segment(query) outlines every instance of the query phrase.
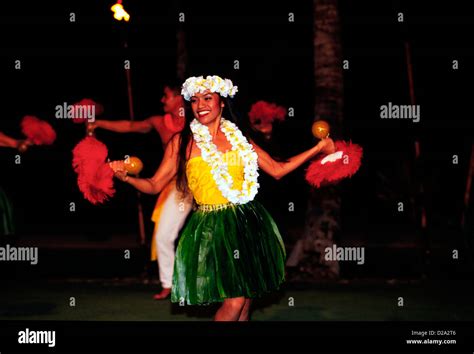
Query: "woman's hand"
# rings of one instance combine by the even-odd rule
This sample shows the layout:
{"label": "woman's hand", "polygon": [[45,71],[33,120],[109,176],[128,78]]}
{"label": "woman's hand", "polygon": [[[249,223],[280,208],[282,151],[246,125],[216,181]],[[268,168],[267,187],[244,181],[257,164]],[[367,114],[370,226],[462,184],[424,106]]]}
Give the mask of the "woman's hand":
{"label": "woman's hand", "polygon": [[23,153],[27,151],[30,145],[31,147],[33,144],[30,140],[26,139],[27,140],[17,140],[16,143],[16,147],[19,151],[19,152]]}
{"label": "woman's hand", "polygon": [[129,179],[128,178],[127,172],[125,168],[125,164],[124,161],[113,161],[109,163],[109,165],[114,172],[114,176],[118,179],[125,182]]}
{"label": "woman's hand", "polygon": [[95,123],[97,122],[87,122],[86,125],[86,132],[88,136],[93,136],[95,129],[99,126]]}
{"label": "woman's hand", "polygon": [[331,138],[324,138],[317,144],[320,146],[321,152],[328,155],[333,153],[336,152],[336,148],[334,142]]}

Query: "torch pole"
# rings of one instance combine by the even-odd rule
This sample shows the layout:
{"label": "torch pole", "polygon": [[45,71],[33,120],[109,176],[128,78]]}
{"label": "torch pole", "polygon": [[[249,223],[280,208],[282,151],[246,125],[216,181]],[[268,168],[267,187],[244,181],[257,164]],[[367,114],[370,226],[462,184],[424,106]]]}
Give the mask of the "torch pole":
{"label": "torch pole", "polygon": [[[144,222],[143,209],[141,201],[141,193],[137,190],[137,195],[138,217],[139,230],[140,244],[145,246],[145,229]],[[130,66],[129,68],[125,68],[125,71],[127,83],[127,90],[129,106],[129,110],[130,120],[133,121],[135,120],[132,89],[131,84]],[[124,44],[124,48],[127,49],[129,45],[125,39]]]}
{"label": "torch pole", "polygon": [[[418,198],[420,214],[420,218],[419,220],[421,228],[421,234],[425,247],[425,268],[423,272],[423,277],[426,277],[426,269],[429,265],[431,252],[430,241],[427,230],[427,219],[424,196],[425,191],[424,190],[423,175],[420,166],[420,159],[421,151],[419,138],[417,138],[414,143],[415,157],[415,178],[418,182]],[[416,105],[414,86],[413,72],[411,54],[411,50],[409,42],[405,41],[404,45],[405,49],[405,54],[406,60],[408,81],[409,87],[410,101],[412,105]]]}
{"label": "torch pole", "polygon": [[464,230],[465,227],[467,214],[469,207],[471,191],[472,181],[474,173],[474,144],[471,145],[471,149],[470,162],[468,172],[464,197],[464,208],[462,214],[461,221],[461,225]]}

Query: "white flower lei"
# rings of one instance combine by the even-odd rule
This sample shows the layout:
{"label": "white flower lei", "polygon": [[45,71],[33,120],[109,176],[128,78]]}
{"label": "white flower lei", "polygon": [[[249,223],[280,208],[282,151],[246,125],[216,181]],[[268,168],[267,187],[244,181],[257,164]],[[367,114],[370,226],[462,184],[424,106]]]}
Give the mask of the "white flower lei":
{"label": "white flower lei", "polygon": [[211,76],[207,76],[204,80],[203,76],[195,77],[190,77],[183,83],[182,88],[181,94],[183,95],[185,100],[189,101],[196,93],[202,93],[208,90],[219,94],[223,97],[233,97],[238,91],[238,87],[233,85],[232,81],[228,79],[224,79],[216,75]]}
{"label": "white flower lei", "polygon": [[203,125],[196,119],[191,122],[190,127],[197,145],[201,151],[201,157],[211,168],[211,173],[217,186],[224,198],[235,204],[244,204],[254,199],[259,187],[258,178],[258,156],[251,145],[234,123],[233,123],[221,117],[220,128],[232,146],[232,151],[237,151],[244,164],[244,179],[241,191],[232,188],[233,180],[228,170],[228,166],[223,157],[223,153],[219,151],[216,146],[212,141],[212,137],[207,126]]}

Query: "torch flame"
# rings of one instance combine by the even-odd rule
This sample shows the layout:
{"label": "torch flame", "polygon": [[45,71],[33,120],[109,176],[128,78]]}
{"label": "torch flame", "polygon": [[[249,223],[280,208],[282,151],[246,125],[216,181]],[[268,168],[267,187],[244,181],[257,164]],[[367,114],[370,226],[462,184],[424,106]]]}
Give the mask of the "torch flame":
{"label": "torch flame", "polygon": [[121,5],[121,1],[117,2],[119,3],[114,4],[111,8],[111,9],[114,13],[113,17],[117,20],[121,21],[123,19],[127,22],[129,21],[130,17],[130,16],[124,9],[122,3]]}

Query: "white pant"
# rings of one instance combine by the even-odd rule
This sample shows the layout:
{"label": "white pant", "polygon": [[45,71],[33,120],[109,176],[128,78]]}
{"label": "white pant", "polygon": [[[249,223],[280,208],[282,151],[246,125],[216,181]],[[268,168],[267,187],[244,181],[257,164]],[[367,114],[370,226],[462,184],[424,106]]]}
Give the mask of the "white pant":
{"label": "white pant", "polygon": [[175,242],[184,223],[188,215],[192,208],[192,197],[188,197],[184,199],[180,198],[181,193],[177,191],[175,183],[174,182],[172,189],[164,201],[162,209],[156,224],[153,236],[155,240],[160,281],[163,288],[172,288],[172,283],[175,255]]}

